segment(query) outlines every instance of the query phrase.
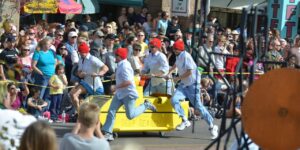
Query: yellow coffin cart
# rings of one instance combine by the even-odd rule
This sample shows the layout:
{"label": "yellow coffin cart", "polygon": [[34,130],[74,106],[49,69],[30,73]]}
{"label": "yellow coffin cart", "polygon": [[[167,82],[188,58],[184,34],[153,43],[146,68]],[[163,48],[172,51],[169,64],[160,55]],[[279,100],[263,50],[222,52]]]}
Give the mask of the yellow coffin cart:
{"label": "yellow coffin cart", "polygon": [[[166,96],[151,96],[143,97],[143,87],[136,84],[139,97],[136,101],[136,107],[143,103],[146,98],[157,107],[157,112],[152,112],[149,110],[137,117],[131,120],[126,117],[125,107],[123,106],[117,111],[115,123],[113,130],[115,132],[140,132],[153,131],[157,131],[161,133],[165,131],[171,131],[176,129],[176,126],[182,122],[181,118],[178,115],[172,107],[170,97]],[[107,114],[113,97],[107,96],[98,96],[92,97],[91,95],[89,102],[97,103],[100,107],[100,120],[103,125],[105,123]],[[184,110],[186,115],[188,115],[188,110],[189,106],[188,101],[184,101],[180,103]]]}

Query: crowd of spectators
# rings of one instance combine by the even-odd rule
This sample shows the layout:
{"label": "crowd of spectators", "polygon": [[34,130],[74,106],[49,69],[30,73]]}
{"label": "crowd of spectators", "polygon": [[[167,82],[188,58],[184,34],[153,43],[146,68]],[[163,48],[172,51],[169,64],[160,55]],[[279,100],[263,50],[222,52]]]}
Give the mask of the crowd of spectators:
{"label": "crowd of spectators", "polygon": [[[90,95],[113,94],[113,83],[103,81],[109,79],[116,73],[117,67],[115,50],[122,47],[127,49],[127,57],[136,76],[141,76],[141,80],[146,76],[164,76],[175,63],[177,58],[172,48],[175,41],[182,41],[184,45],[184,50],[191,55],[198,69],[202,71],[201,80],[201,102],[208,107],[215,105],[222,105],[230,87],[225,84],[227,80],[231,87],[236,81],[233,74],[240,60],[240,56],[242,49],[240,41],[241,29],[222,28],[214,19],[210,19],[200,38],[198,33],[201,29],[197,27],[195,31],[190,27],[186,29],[181,28],[179,16],[170,16],[168,12],[163,11],[154,16],[148,12],[148,7],[143,7],[140,13],[136,13],[133,7],[121,9],[120,15],[115,21],[109,20],[105,16],[95,22],[89,15],[85,15],[80,23],[70,19],[63,23],[48,23],[44,20],[40,20],[36,25],[21,25],[19,32],[10,20],[5,20],[5,30],[0,39],[2,51],[0,55],[0,80],[11,82],[6,85],[6,93],[4,98],[1,102],[1,109],[23,110],[39,119],[45,119],[46,116],[49,121],[61,122],[60,115],[69,108],[62,105],[65,101],[69,101],[72,110],[70,114],[80,120],[80,107],[92,107],[99,112],[96,106],[80,106],[81,100]],[[300,36],[296,37],[294,41],[287,40],[281,37],[277,29],[268,29],[268,44],[261,44],[259,59],[264,60],[255,64],[254,60],[256,56],[254,44],[259,39],[247,38],[246,51],[241,68],[246,72],[250,72],[254,63],[255,80],[267,71],[284,67],[295,68],[300,68]],[[165,86],[174,84],[163,78],[153,78],[145,87],[144,94],[147,95],[163,91],[164,94],[172,95],[174,90],[171,86],[166,90]],[[231,117],[241,115],[240,106],[241,97],[237,97],[236,107],[231,103],[227,104],[229,112],[225,115]],[[89,138],[99,125],[95,120],[91,120],[91,124],[79,123],[77,128],[84,128]],[[235,86],[244,86],[243,97],[247,91],[249,74],[246,74],[244,83],[239,83]],[[34,124],[27,130],[37,130],[48,127],[42,124]],[[71,142],[78,140],[73,134],[65,138]],[[31,141],[21,141],[21,147],[26,148]],[[200,114],[191,107],[192,118]],[[275,64],[264,63],[264,61],[280,62]],[[87,136],[76,131],[79,136]],[[158,46],[156,40],[162,43]],[[39,132],[36,136],[43,136]],[[230,99],[233,100],[232,93]],[[48,134],[52,134],[51,129]]]}

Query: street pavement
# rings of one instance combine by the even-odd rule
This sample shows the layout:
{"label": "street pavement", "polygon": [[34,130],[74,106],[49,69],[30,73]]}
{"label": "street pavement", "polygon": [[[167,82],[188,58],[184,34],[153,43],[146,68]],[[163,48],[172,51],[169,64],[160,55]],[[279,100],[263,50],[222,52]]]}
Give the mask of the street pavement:
{"label": "street pavement", "polygon": [[[193,134],[192,131],[192,126],[183,131],[177,131],[165,132],[165,134],[162,138],[158,132],[148,132],[126,133],[118,133],[118,137],[114,141],[110,142],[112,150],[201,150],[206,148],[212,141],[210,138],[210,133],[207,125],[204,120],[200,120],[195,122],[195,129]],[[58,138],[58,142],[60,142],[62,138],[65,133],[71,132],[72,128],[75,124],[66,123],[68,124],[56,123],[52,123],[51,125],[55,130]],[[230,146],[234,139],[231,137],[227,148]],[[221,120],[215,120],[216,125],[220,125]],[[214,145],[212,149],[216,149],[216,145]]]}

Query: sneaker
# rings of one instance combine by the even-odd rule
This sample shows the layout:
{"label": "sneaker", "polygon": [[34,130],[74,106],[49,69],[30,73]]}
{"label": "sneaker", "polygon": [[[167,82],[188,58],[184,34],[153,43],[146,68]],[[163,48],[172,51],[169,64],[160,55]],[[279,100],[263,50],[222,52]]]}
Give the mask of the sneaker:
{"label": "sneaker", "polygon": [[108,141],[113,141],[114,139],[113,134],[107,132],[104,134],[104,138]]}
{"label": "sneaker", "polygon": [[184,121],[176,127],[176,130],[181,131],[185,129],[186,127],[190,127],[191,125],[190,121]]}
{"label": "sneaker", "polygon": [[150,101],[146,99],[144,102],[144,104],[145,104],[147,109],[151,110],[152,112],[156,112],[157,110],[155,106],[150,102],[148,102]]}
{"label": "sneaker", "polygon": [[213,127],[209,129],[212,136],[211,137],[212,140],[216,139],[218,136],[218,126],[217,125],[213,125]]}

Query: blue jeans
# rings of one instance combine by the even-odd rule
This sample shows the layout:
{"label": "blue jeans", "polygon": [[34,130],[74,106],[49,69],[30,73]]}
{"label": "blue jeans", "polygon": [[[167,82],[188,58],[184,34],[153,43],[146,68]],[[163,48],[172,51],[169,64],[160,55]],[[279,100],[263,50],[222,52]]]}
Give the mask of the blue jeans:
{"label": "blue jeans", "polygon": [[60,111],[60,106],[62,99],[62,94],[53,94],[55,95],[50,95],[50,101],[51,99],[50,108],[51,118],[52,120],[56,120],[58,119],[59,109]]}
{"label": "blue jeans", "polygon": [[[34,84],[42,86],[48,86],[48,83],[51,77],[49,76],[43,75],[37,74],[39,73],[34,73]],[[40,98],[44,100],[49,100],[49,88],[44,87],[40,87]]]}
{"label": "blue jeans", "polygon": [[34,117],[38,118],[38,116],[43,116],[43,114],[46,110],[47,112],[47,107],[43,107],[41,111],[35,108],[30,107],[28,112],[34,116]]}
{"label": "blue jeans", "polygon": [[212,126],[213,124],[213,118],[204,106],[200,100],[200,85],[198,85],[194,84],[189,86],[183,87],[183,85],[181,83],[176,90],[174,94],[171,99],[171,102],[173,107],[179,116],[186,119],[184,111],[180,104],[180,101],[186,99],[184,98],[188,98],[190,102],[195,108],[196,109],[198,109],[202,116],[209,126]]}
{"label": "blue jeans", "polygon": [[105,124],[104,124],[102,129],[106,132],[111,133],[112,133],[115,120],[116,113],[123,104],[125,107],[126,115],[129,120],[130,120],[138,116],[143,113],[144,113],[147,108],[146,104],[142,104],[139,106],[135,108],[135,104],[137,97],[132,96],[128,96],[122,99],[118,99],[117,96],[114,96],[113,100],[111,101],[110,108],[109,108]]}
{"label": "blue jeans", "polygon": [[[154,93],[165,94],[172,95],[172,88],[173,82],[172,84],[171,80],[168,81],[163,83],[158,84],[160,85],[152,86],[150,82],[152,81],[149,82],[149,83],[146,87],[143,93],[144,96],[148,96],[153,94]],[[151,89],[150,91],[150,87],[151,85]]]}
{"label": "blue jeans", "polygon": [[94,91],[90,85],[86,82],[82,80],[79,82],[80,85],[84,87],[88,94],[89,95],[103,95],[104,94],[104,90],[103,87],[100,87],[98,88]]}

